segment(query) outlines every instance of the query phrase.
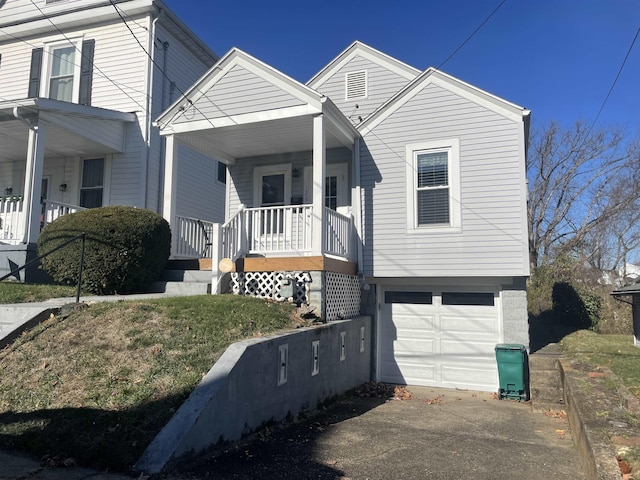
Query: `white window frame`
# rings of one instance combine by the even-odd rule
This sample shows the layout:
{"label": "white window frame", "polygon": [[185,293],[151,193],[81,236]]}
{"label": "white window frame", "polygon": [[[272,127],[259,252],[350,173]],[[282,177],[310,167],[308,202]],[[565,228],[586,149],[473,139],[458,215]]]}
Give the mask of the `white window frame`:
{"label": "white window frame", "polygon": [[[409,233],[446,233],[459,232],[461,228],[460,176],[460,151],[459,138],[445,140],[414,143],[406,145],[405,159],[406,171],[407,229]],[[444,152],[448,153],[449,222],[449,224],[418,225],[417,188],[417,158],[419,154]]]}
{"label": "white window frame", "polygon": [[84,165],[84,161],[93,159],[102,158],[104,159],[103,183],[102,187],[103,191],[102,200],[102,206],[106,206],[110,205],[111,193],[111,183],[112,161],[112,155],[106,155],[102,156],[92,156],[79,158],[77,164],[78,165],[77,172],[77,179],[76,204],[80,205],[81,190],[83,190],[82,181]]}
{"label": "white window frame", "polygon": [[40,92],[40,96],[44,98],[50,98],[51,71],[53,66],[54,53],[56,49],[71,47],[75,48],[73,79],[73,85],[71,103],[77,103],[79,100],[82,51],[82,47],[83,37],[70,39],[48,43],[44,45],[43,69],[41,73]]}

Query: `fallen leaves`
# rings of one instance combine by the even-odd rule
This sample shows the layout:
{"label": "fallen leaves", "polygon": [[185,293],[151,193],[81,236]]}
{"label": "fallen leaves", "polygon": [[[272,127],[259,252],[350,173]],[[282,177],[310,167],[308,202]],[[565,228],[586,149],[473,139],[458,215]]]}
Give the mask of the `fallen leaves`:
{"label": "fallen leaves", "polygon": [[558,439],[563,440],[564,440],[566,435],[566,431],[562,429],[556,429],[555,432]]}
{"label": "fallen leaves", "polygon": [[545,415],[552,418],[562,419],[563,420],[567,418],[567,414],[565,410],[555,410],[549,409],[549,410],[545,412]]}
{"label": "fallen leaves", "polygon": [[404,386],[391,385],[379,382],[368,382],[356,388],[355,394],[361,397],[367,397],[400,400],[408,400],[412,398],[412,394]]}

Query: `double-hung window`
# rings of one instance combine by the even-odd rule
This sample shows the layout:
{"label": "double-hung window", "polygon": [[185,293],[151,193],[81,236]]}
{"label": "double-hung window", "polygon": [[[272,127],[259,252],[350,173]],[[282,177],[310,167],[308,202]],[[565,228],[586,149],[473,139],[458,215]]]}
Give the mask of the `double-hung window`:
{"label": "double-hung window", "polygon": [[91,105],[91,98],[93,67],[93,62],[95,46],[94,40],[70,39],[65,41],[49,43],[40,48],[32,49],[28,94],[28,98],[43,97],[68,102]]}
{"label": "double-hung window", "polygon": [[74,87],[78,87],[78,82],[74,80],[76,76],[76,69],[79,75],[79,66],[76,61],[77,53],[75,44],[66,46],[52,47],[50,50],[50,63],[48,85],[48,97],[54,99],[68,102],[72,102],[74,97]]}
{"label": "double-hung window", "polygon": [[96,159],[85,159],[83,163],[81,188],[80,193],[80,206],[87,208],[92,208],[101,207],[103,203],[104,180],[105,158],[98,158]]}
{"label": "double-hung window", "polygon": [[457,139],[440,142],[425,142],[407,145],[406,149],[407,171],[407,217],[408,230],[419,231],[433,231],[439,229],[452,230],[460,227],[459,176],[459,143]]}

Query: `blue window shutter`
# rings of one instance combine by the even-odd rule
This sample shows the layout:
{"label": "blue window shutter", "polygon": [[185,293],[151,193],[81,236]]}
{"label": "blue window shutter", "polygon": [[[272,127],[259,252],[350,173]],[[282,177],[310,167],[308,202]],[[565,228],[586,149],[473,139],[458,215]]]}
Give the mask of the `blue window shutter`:
{"label": "blue window shutter", "polygon": [[79,90],[79,103],[85,105],[91,105],[91,101],[93,69],[93,64],[95,44],[95,40],[87,40],[82,42],[82,51],[81,68]]}
{"label": "blue window shutter", "polygon": [[34,98],[39,96],[41,72],[42,68],[43,48],[37,48],[32,50],[31,63],[29,81],[28,94],[28,98]]}

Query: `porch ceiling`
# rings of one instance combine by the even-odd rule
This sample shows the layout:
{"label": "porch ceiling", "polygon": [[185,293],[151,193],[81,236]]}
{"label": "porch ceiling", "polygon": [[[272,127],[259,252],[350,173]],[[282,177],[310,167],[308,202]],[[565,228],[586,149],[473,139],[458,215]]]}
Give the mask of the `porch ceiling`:
{"label": "porch ceiling", "polygon": [[[241,125],[236,125],[182,133],[175,135],[184,143],[222,161],[227,161],[225,157],[238,158],[312,150],[313,144],[313,117],[308,115]],[[352,148],[354,143],[345,141],[343,137],[335,133],[330,124],[326,128],[326,148],[346,147]]]}
{"label": "porch ceiling", "polygon": [[45,99],[29,99],[12,102],[0,102],[0,162],[25,161],[27,153],[29,128],[22,122],[13,116],[14,108],[19,108],[20,114],[32,121],[40,120],[46,122],[47,127],[45,137],[45,157],[70,157],[74,156],[89,157],[121,152],[124,145],[124,124],[135,119],[135,115],[76,105],[67,107],[64,103]]}

